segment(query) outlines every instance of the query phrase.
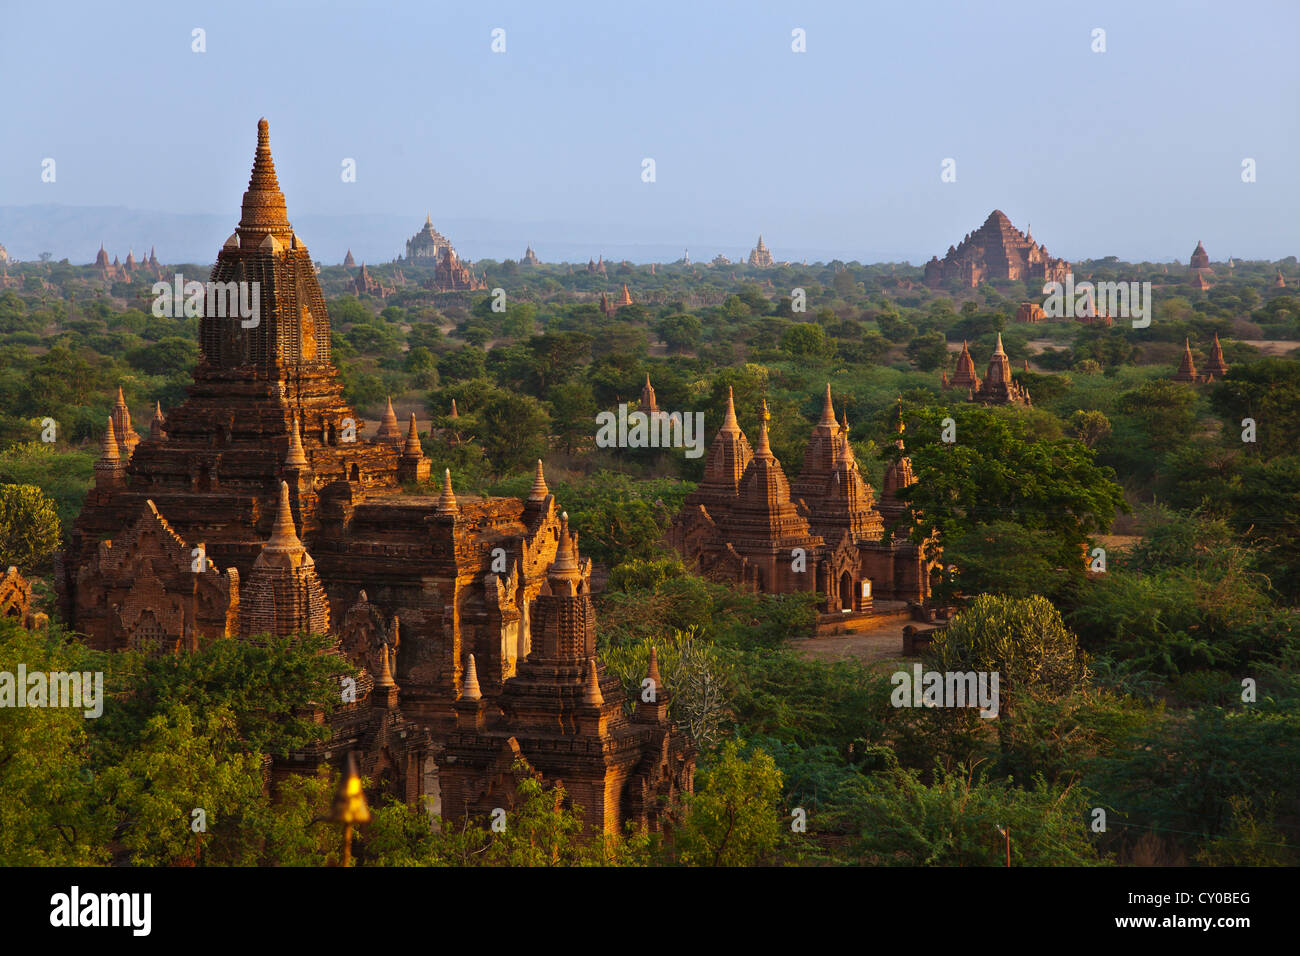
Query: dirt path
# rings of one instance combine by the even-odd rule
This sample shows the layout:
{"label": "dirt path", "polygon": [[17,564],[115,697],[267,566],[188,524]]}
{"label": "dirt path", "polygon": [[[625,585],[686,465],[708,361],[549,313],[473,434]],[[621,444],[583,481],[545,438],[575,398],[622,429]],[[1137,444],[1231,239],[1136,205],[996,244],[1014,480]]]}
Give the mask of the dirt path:
{"label": "dirt path", "polygon": [[908,621],[888,622],[879,628],[853,633],[797,640],[790,643],[792,649],[811,659],[829,661],[845,659],[854,659],[869,663],[902,658],[902,630]]}

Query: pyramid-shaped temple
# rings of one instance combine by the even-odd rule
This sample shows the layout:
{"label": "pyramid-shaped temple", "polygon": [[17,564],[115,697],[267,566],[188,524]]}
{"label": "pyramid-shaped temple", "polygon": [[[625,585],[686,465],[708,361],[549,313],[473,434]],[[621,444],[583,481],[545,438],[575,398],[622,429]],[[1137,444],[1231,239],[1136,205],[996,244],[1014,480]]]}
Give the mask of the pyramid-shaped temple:
{"label": "pyramid-shaped temple", "polygon": [[990,279],[1033,282],[1063,281],[1071,266],[1063,259],[1051,257],[1043,245],[1034,241],[1031,233],[1021,233],[1001,210],[994,210],[979,229],[967,235],[956,247],[950,247],[944,258],[933,257],[925,266],[924,281],[932,286],[955,278],[963,286],[973,288]]}
{"label": "pyramid-shaped temple", "polygon": [[656,826],[659,811],[692,786],[694,750],[667,719],[663,701],[625,717],[618,680],[607,675],[595,655],[589,562],[582,561],[540,467],[527,500],[457,495],[447,471],[439,494],[406,493],[402,487],[430,478],[413,413],[403,439],[390,405],[378,437],[367,438],[363,419],[346,402],[332,357],[330,319],[307,248],[289,223],[263,119],[238,227],[220,250],[210,278],[256,295],[261,311],[255,324],[208,303],[200,327],[200,359],[185,402],[165,415],[157,408],[146,439],[135,434],[122,396],[107,423],[94,483],[56,570],[63,618],[95,648],[175,652],[216,640],[326,633],[362,673],[359,698],[331,716],[331,740],[276,762],[272,773],[306,772],[359,751],[362,773],[399,799],[430,804],[446,818],[510,805],[518,756],[546,780],[561,780],[591,826],[616,833],[628,819]]}
{"label": "pyramid-shaped temple", "polygon": [[[738,424],[730,391],[723,423],[709,448],[702,480],[669,527],[669,543],[708,577],[735,582],[756,592],[779,594],[814,592],[821,595],[820,611],[826,624],[850,615],[871,613],[875,599],[922,604],[929,596],[929,567],[921,547],[909,541],[899,522],[905,512],[897,493],[915,480],[906,457],[892,465],[885,481],[885,496],[879,503],[861,473],[849,441],[847,415],[837,422],[828,384],[822,414],[810,437],[799,476],[792,484],[769,446],[767,405],[762,410],[756,447],[752,448]],[[886,541],[886,524],[894,535]]]}

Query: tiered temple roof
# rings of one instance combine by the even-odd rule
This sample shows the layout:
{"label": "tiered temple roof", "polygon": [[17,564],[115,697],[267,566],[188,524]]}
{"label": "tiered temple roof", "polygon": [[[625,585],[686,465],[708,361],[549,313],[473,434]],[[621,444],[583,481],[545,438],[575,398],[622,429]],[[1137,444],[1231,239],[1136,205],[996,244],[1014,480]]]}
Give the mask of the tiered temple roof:
{"label": "tiered temple roof", "polygon": [[970,400],[983,404],[1007,404],[1028,405],[1032,404],[1028,391],[1013,380],[1008,357],[1004,350],[1000,332],[997,335],[996,346],[990,361],[985,379],[973,392]]}
{"label": "tiered temple roof", "polygon": [[[694,753],[672,724],[646,710],[635,732],[624,728],[620,682],[591,672],[589,563],[581,563],[540,469],[527,500],[456,494],[447,471],[441,496],[433,494],[414,416],[400,441],[386,412],[378,441],[365,436],[365,423],[345,401],[331,355],[329,318],[308,250],[289,225],[263,119],[239,225],[218,254],[213,281],[260,282],[260,322],[248,328],[236,317],[204,315],[200,323],[200,357],[186,401],[163,418],[158,408],[147,439],[135,435],[123,400],[107,421],[94,483],[57,564],[56,583],[64,619],[94,647],[178,651],[208,639],[258,639],[262,635],[328,630],[362,674],[360,698],[329,717],[330,741],[275,761],[273,773],[308,772],[355,749],[375,786],[413,804],[428,795],[445,816],[484,809],[477,795],[492,793],[493,806],[511,806],[513,790],[494,791],[517,755],[582,799],[594,824],[616,832],[627,819],[653,823],[664,803],[690,787]],[[466,738],[458,703],[471,659],[486,750]],[[554,709],[549,716],[577,719],[584,729],[573,739],[526,702],[578,700],[588,710]],[[453,733],[459,746],[493,758],[448,770]],[[528,667],[535,639],[543,655],[562,649],[563,667]],[[503,709],[497,702],[518,676],[525,681],[508,696],[523,703]],[[558,761],[557,746],[581,757]]]}
{"label": "tiered temple roof", "polygon": [[870,610],[873,591],[882,598],[922,602],[929,595],[927,570],[919,548],[903,539],[883,543],[885,523],[871,488],[861,474],[849,440],[847,414],[837,423],[829,385],[822,414],[810,437],[798,479],[792,485],[770,447],[767,407],[763,404],[757,443],[752,451],[738,424],[730,391],[722,425],[708,451],[703,480],[688,497],[669,530],[668,541],[710,577],[733,581],[765,593],[818,592],[823,598],[822,613],[835,615]]}
{"label": "tiered temple roof", "polygon": [[980,387],[980,380],[976,372],[974,362],[969,350],[968,343],[963,341],[962,349],[957,359],[954,373],[947,383],[947,387],[966,391],[971,394]]}
{"label": "tiered temple roof", "polygon": [[948,279],[957,279],[964,285],[972,288],[989,279],[1036,281],[1063,281],[1069,270],[1069,262],[1051,257],[1044,246],[1034,241],[1031,234],[1019,232],[1001,210],[994,210],[979,229],[969,234],[955,247],[950,247],[944,259],[934,257],[925,265],[925,281],[929,284],[937,284]]}
{"label": "tiered temple roof", "polygon": [[1202,242],[1198,240],[1197,245],[1190,257],[1189,268],[1189,272],[1195,274],[1199,273],[1208,276],[1213,275],[1208,254],[1205,249]]}
{"label": "tiered temple roof", "polygon": [[407,241],[405,258],[409,261],[424,259],[438,261],[441,257],[444,250],[452,248],[450,241],[433,227],[431,220],[431,216],[427,215],[425,223],[419,232]]}

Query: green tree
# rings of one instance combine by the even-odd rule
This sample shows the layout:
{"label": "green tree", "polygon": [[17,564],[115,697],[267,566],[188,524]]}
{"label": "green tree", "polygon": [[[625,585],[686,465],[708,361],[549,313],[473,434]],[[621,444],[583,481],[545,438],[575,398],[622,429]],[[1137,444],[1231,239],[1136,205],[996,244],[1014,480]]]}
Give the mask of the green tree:
{"label": "green tree", "polygon": [[781,349],[798,358],[822,358],[830,354],[832,347],[826,338],[825,331],[821,325],[814,323],[793,323],[785,329],[781,337]]}
{"label": "green tree", "polygon": [[1228,432],[1235,437],[1241,434],[1243,418],[1253,418],[1257,424],[1256,440],[1260,455],[1266,459],[1294,452],[1300,445],[1300,363],[1290,359],[1268,358],[1249,363],[1238,363],[1231,366],[1224,380],[1216,385],[1211,394],[1211,406],[1223,417]]}
{"label": "green tree", "polygon": [[1089,673],[1079,650],[1077,638],[1065,625],[1058,610],[1042,596],[1016,598],[981,594],[933,639],[927,661],[936,670],[953,671],[999,672],[1004,693],[1051,698],[1065,696],[1080,688]]}
{"label": "green tree", "polygon": [[61,541],[60,521],[54,505],[37,486],[25,484],[21,485],[0,484],[0,567],[17,566],[28,571],[43,568]]}
{"label": "green tree", "polygon": [[[204,723],[198,726],[189,707],[177,702],[149,720],[138,743],[127,751],[121,763],[104,772],[97,785],[113,805],[118,822],[114,833],[134,865],[162,866],[197,862],[206,839],[218,845],[218,851],[229,862],[255,863],[255,847],[248,845],[242,817],[265,799],[261,777],[261,754],[243,752],[238,740],[235,717],[226,707],[210,710]],[[208,832],[196,833],[192,827],[201,819]]]}
{"label": "green tree", "polygon": [[946,340],[940,332],[932,331],[914,337],[907,347],[907,355],[920,371],[934,371],[946,362],[948,354]]}
{"label": "green tree", "polygon": [[857,833],[851,847],[857,862],[866,865],[927,866],[1005,866],[1007,855],[1005,831],[1010,830],[1012,866],[1087,866],[1101,863],[1083,822],[1090,803],[1084,791],[1049,785],[1040,779],[1023,789],[1006,780],[991,780],[963,766],[948,772],[937,768],[933,784],[922,783],[919,771],[896,768],[872,776],[857,799],[848,799],[828,813],[831,826]]}
{"label": "green tree", "polygon": [[583,380],[559,385],[551,389],[550,398],[552,425],[558,446],[567,454],[572,455],[592,438],[595,428],[596,402],[592,386]]}
{"label": "green tree", "polygon": [[675,844],[680,861],[686,865],[707,866],[751,866],[763,861],[773,853],[781,836],[784,814],[781,807],[782,777],[771,756],[758,749],[745,755],[736,741],[728,741],[712,764],[698,772],[696,791],[690,798],[685,816],[675,833]]}
{"label": "green tree", "polygon": [[549,444],[550,418],[544,406],[532,396],[512,393],[498,393],[490,399],[479,414],[480,438],[485,453],[495,469],[500,473],[526,469],[538,459],[545,456]]}
{"label": "green tree", "polygon": [[[1054,541],[1054,565],[1082,574],[1084,547],[1090,535],[1107,530],[1117,510],[1127,507],[1111,470],[1094,465],[1093,452],[1075,440],[1034,438],[1029,423],[974,406],[959,406],[951,409],[931,408],[908,412],[909,453],[918,482],[902,492],[915,520],[913,535],[918,542],[930,540],[930,528],[940,531],[940,540],[962,536],[978,526],[1006,520]],[[951,417],[956,436],[943,422]],[[945,432],[956,441],[944,442]]]}
{"label": "green tree", "polygon": [[1079,409],[1072,414],[1069,420],[1070,434],[1089,448],[1095,448],[1100,441],[1111,433],[1111,423],[1104,413],[1095,410]]}
{"label": "green tree", "polygon": [[[59,707],[6,707],[0,720],[0,866],[80,866],[107,863],[107,823],[102,792],[98,792],[89,768],[92,746],[89,729],[94,722],[86,720],[81,709]],[[13,622],[0,617],[0,673],[17,674],[21,664],[32,672],[103,670],[95,655],[57,633],[53,624],[49,635],[32,634]]]}
{"label": "green tree", "polygon": [[978,525],[944,542],[943,562],[957,566],[955,585],[956,592],[967,594],[990,593],[1022,598],[1037,594],[1055,595],[1068,576],[1056,568],[1057,545],[1049,538],[1007,520]]}
{"label": "green tree", "polygon": [[688,313],[682,313],[667,316],[659,321],[654,331],[672,352],[682,352],[692,350],[698,345],[702,327],[699,318]]}

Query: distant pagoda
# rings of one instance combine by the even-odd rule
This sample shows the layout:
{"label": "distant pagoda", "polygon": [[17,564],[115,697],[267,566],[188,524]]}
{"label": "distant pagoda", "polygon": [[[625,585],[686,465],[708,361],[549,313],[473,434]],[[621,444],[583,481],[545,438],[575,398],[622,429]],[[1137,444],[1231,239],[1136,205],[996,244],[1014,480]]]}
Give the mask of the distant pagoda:
{"label": "distant pagoda", "polygon": [[430,260],[436,262],[440,259],[443,251],[452,247],[450,241],[433,227],[430,216],[426,214],[426,221],[421,230],[406,243],[406,254],[405,258],[409,261],[422,260]]}
{"label": "distant pagoda", "polygon": [[1190,347],[1190,340],[1185,338],[1185,348],[1179,368],[1174,377],[1174,381],[1188,383],[1195,383],[1199,380]]}
{"label": "distant pagoda", "polygon": [[1222,348],[1217,333],[1214,333],[1210,356],[1205,367],[1206,381],[1221,380],[1227,375],[1228,367],[1224,359]]}
{"label": "distant pagoda", "polygon": [[1063,259],[1051,257],[1044,246],[1035,242],[1031,233],[1020,233],[1001,210],[994,210],[979,229],[969,234],[955,247],[950,246],[943,260],[933,257],[925,266],[924,281],[932,286],[954,278],[971,289],[992,278],[1014,281],[1063,281],[1071,266]]}
{"label": "distant pagoda", "polygon": [[774,259],[769,249],[765,246],[763,238],[759,235],[756,247],[751,251],[747,261],[750,266],[758,268],[770,268],[775,264]]}
{"label": "distant pagoda", "polygon": [[1197,245],[1191,256],[1189,267],[1189,275],[1194,279],[1198,276],[1202,276],[1208,279],[1214,276],[1208,255],[1202,243],[1199,239]]}

